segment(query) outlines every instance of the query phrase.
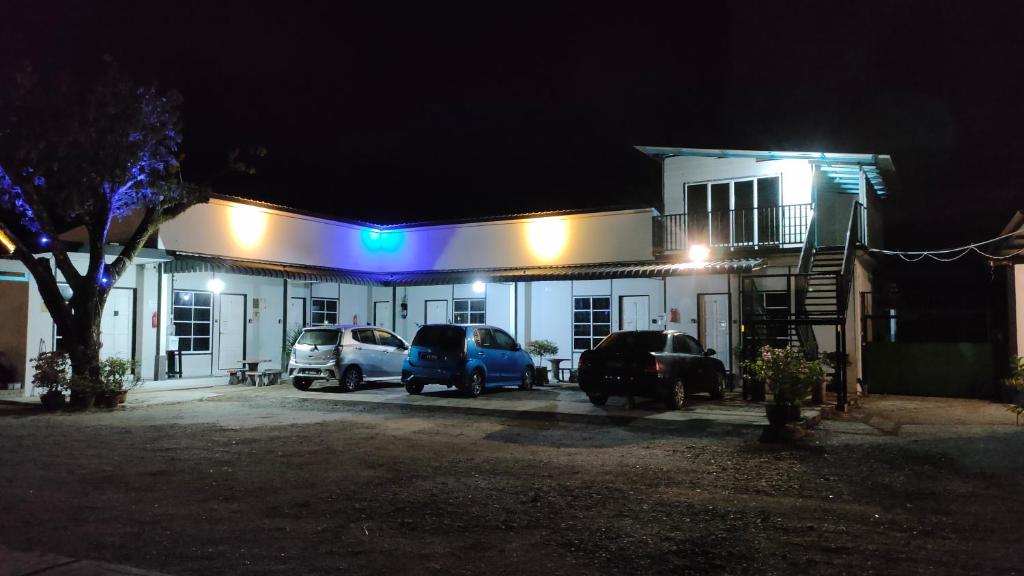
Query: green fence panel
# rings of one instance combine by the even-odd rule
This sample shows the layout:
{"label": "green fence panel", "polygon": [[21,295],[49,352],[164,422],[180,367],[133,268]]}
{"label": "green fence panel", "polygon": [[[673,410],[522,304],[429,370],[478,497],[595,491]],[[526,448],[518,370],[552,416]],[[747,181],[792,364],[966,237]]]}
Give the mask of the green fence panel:
{"label": "green fence panel", "polygon": [[978,398],[986,398],[992,396],[992,381],[993,375],[990,343],[902,343],[874,342],[864,346],[864,379],[869,393]]}

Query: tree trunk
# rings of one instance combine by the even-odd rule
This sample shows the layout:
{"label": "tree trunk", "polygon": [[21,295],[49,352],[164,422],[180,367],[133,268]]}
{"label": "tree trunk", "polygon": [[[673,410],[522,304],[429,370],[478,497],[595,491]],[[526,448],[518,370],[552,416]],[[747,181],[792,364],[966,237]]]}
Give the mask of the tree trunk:
{"label": "tree trunk", "polygon": [[99,379],[100,373],[99,362],[99,353],[102,345],[100,334],[104,295],[95,293],[90,296],[76,293],[72,299],[74,314],[70,324],[70,330],[61,334],[65,347],[68,352],[72,370],[72,377],[84,376],[94,381]]}

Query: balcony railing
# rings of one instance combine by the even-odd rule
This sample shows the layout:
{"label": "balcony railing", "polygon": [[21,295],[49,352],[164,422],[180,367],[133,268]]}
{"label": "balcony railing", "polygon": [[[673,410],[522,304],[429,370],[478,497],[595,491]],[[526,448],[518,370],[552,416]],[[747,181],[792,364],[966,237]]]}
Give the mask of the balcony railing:
{"label": "balcony railing", "polygon": [[712,247],[747,248],[776,248],[790,246],[800,246],[804,244],[813,209],[813,204],[797,204],[685,214],[671,214],[655,218],[654,243],[656,253],[683,251],[696,244]]}

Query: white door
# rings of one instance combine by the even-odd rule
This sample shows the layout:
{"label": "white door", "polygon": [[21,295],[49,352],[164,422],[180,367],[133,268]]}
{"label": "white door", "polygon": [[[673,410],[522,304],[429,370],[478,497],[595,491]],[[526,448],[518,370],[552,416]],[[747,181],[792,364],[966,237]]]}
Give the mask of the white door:
{"label": "white door", "polygon": [[392,306],[390,301],[379,301],[374,303],[374,325],[382,328],[392,329]]}
{"label": "white door", "polygon": [[649,296],[622,296],[620,299],[620,330],[650,330]]}
{"label": "white door", "polygon": [[305,326],[306,322],[305,316],[306,304],[305,298],[301,297],[291,297],[289,300],[287,314],[288,321],[287,332],[290,334],[296,330]]}
{"label": "white door", "polygon": [[442,324],[448,322],[448,300],[426,300],[425,324]]}
{"label": "white door", "polygon": [[101,321],[101,337],[102,347],[100,351],[100,359],[115,357],[126,359],[132,359],[133,321],[133,299],[134,289],[115,288],[110,291],[103,313]]}
{"label": "white door", "polygon": [[234,368],[241,368],[240,361],[244,359],[245,305],[245,296],[240,294],[221,294],[219,298],[218,340],[219,344],[218,361],[218,369],[223,370]]}
{"label": "white door", "polygon": [[727,370],[731,369],[730,363],[729,328],[728,294],[700,294],[699,299],[699,337],[701,345],[706,349],[710,348],[716,350],[716,357],[723,362]]}

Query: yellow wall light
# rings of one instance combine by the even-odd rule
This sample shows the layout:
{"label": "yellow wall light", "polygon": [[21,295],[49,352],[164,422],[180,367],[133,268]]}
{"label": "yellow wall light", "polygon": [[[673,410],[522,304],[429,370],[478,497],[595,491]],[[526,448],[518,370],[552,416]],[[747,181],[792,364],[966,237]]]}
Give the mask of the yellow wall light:
{"label": "yellow wall light", "polygon": [[9,253],[13,253],[15,250],[15,245],[11,239],[6,235],[2,229],[0,229],[0,243]]}
{"label": "yellow wall light", "polygon": [[236,242],[243,248],[254,248],[260,244],[265,234],[267,226],[267,214],[254,206],[237,205],[229,208],[229,216],[230,229]]}
{"label": "yellow wall light", "polygon": [[567,246],[570,236],[569,221],[564,218],[550,217],[529,221],[526,226],[525,236],[527,245],[532,254],[541,260],[548,261],[559,257],[564,251]]}

